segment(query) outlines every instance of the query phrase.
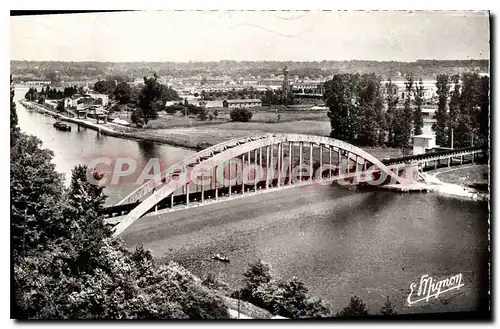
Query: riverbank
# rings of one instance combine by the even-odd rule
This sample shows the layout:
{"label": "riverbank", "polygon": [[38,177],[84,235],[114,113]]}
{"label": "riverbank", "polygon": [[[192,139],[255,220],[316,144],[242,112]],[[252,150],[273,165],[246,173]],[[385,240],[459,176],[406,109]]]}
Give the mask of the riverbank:
{"label": "riverbank", "polygon": [[83,127],[95,130],[105,135],[113,137],[139,141],[143,141],[152,142],[157,144],[161,144],[198,151],[208,147],[203,145],[196,145],[179,142],[172,140],[167,140],[166,136],[150,135],[146,134],[133,128],[123,127],[112,123],[102,124],[93,123],[87,120],[73,118],[45,108],[39,105],[22,100],[19,103],[29,109],[35,110],[39,112],[46,113],[54,116],[58,116],[59,120],[76,124]]}
{"label": "riverbank", "polygon": [[[40,105],[21,100],[21,104],[33,107],[41,111],[55,115],[59,115],[63,121],[71,122],[100,132],[105,135],[132,140],[143,141],[172,146],[195,151],[200,151],[209,147],[228,140],[245,137],[251,135],[273,133],[291,133],[322,136],[328,136],[330,129],[330,123],[326,121],[304,120],[305,118],[297,117],[298,121],[292,121],[271,123],[255,122],[232,122],[209,124],[193,127],[179,127],[163,129],[141,129],[121,126],[113,123],[101,124],[93,123],[88,120],[71,118],[45,108]],[[400,149],[380,147],[369,147],[364,150],[380,159],[392,157],[398,157],[403,155]]]}
{"label": "riverbank", "polygon": [[[484,178],[483,174],[488,172],[488,165],[470,165],[470,166],[448,169],[450,168],[444,168],[434,171],[423,173],[424,178],[428,184],[428,190],[440,195],[476,201],[488,201],[490,197],[488,190],[488,180]],[[475,188],[475,186],[481,186],[481,189]],[[484,189],[484,185],[486,185],[486,190]]]}

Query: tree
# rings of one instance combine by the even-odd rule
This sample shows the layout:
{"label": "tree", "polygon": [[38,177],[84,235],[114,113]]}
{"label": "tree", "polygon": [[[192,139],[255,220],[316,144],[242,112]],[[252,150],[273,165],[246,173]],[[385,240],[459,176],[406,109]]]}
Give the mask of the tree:
{"label": "tree", "polygon": [[108,80],[103,80],[97,81],[94,85],[94,90],[99,93],[110,95],[114,95],[115,89],[117,85],[115,80],[111,80],[107,79]]}
{"label": "tree", "polygon": [[394,306],[391,302],[389,298],[389,296],[387,296],[387,299],[383,306],[381,308],[380,313],[384,316],[392,316],[397,314],[394,310]]}
{"label": "tree", "polygon": [[71,87],[65,87],[63,93],[63,97],[70,97],[77,93],[78,93],[77,87],[75,86]]}
{"label": "tree", "polygon": [[141,111],[141,109],[134,109],[136,110],[132,111],[131,118],[132,123],[136,124],[136,126],[140,128],[141,127],[143,126],[144,122],[142,118]]}
{"label": "tree", "polygon": [[396,97],[397,91],[397,85],[393,84],[390,78],[386,84],[387,96],[386,100],[387,104],[387,110],[385,114],[385,128],[388,132],[388,144],[391,146],[395,146],[394,135],[396,118],[397,104],[399,100],[397,96]]}
{"label": "tree", "polygon": [[449,85],[449,77],[445,74],[439,74],[436,79],[436,83],[438,99],[438,107],[435,115],[436,123],[434,123],[432,128],[436,135],[436,144],[444,146],[449,144],[448,143],[447,127],[449,124],[449,120],[447,110],[447,105],[450,86]]}
{"label": "tree", "polygon": [[[456,146],[461,147],[472,146],[475,139],[477,143],[477,134],[479,129],[480,121],[479,93],[480,83],[479,75],[476,73],[464,73],[462,77],[462,86],[459,101],[459,114],[456,118],[456,130],[454,135],[456,142]],[[450,110],[450,118],[451,116],[451,108]]]}
{"label": "tree", "polygon": [[218,114],[218,110],[216,109],[214,109],[213,114],[215,118],[217,118],[219,113]]}
{"label": "tree", "polygon": [[10,195],[11,209],[11,230],[13,254],[15,260],[37,249],[53,237],[53,226],[57,224],[60,218],[59,214],[54,211],[61,200],[63,187],[62,183],[63,177],[54,171],[54,165],[51,161],[53,154],[50,150],[41,148],[42,143],[38,138],[20,133],[11,149],[10,179],[11,191]]}
{"label": "tree", "polygon": [[230,113],[230,117],[232,121],[248,122],[252,117],[252,113],[250,110],[243,108],[234,108]]}
{"label": "tree", "polygon": [[359,125],[358,91],[357,89],[359,78],[359,74],[335,74],[333,78],[325,83],[325,89],[324,98],[329,109],[328,115],[331,125],[331,132],[330,137],[342,140],[349,142],[353,142],[358,135]]}
{"label": "tree", "polygon": [[10,75],[10,143],[11,147],[15,144],[19,134],[18,122],[18,118],[16,109],[16,105],[14,100],[15,92],[13,84],[12,75]]}
{"label": "tree", "polygon": [[131,96],[131,89],[130,85],[126,82],[120,82],[116,87],[114,91],[114,96],[117,101],[121,104],[126,104],[130,102]]}
{"label": "tree", "polygon": [[480,83],[478,101],[480,109],[479,117],[479,137],[478,144],[487,145],[489,140],[490,134],[489,123],[490,105],[489,96],[490,92],[489,88],[490,83],[488,75],[480,78]]}
{"label": "tree", "polygon": [[411,96],[413,93],[414,87],[414,80],[412,75],[408,75],[406,78],[405,87],[405,93],[406,97],[404,103],[403,116],[400,117],[400,123],[402,127],[401,134],[401,145],[405,150],[409,146],[412,128],[413,116],[413,112],[411,108]]}
{"label": "tree", "polygon": [[337,313],[337,317],[349,317],[364,316],[368,316],[368,311],[366,310],[366,306],[362,300],[357,296],[352,296],[354,297],[351,297],[349,305],[344,308],[339,312]]}
{"label": "tree", "polygon": [[176,91],[159,83],[157,80],[157,76],[155,72],[154,77],[148,78],[144,76],[144,86],[140,91],[138,97],[138,105],[142,110],[140,114],[147,124],[149,120],[158,118],[158,111],[165,110],[165,101],[175,100],[179,100],[179,97]]}
{"label": "tree", "polygon": [[51,85],[56,85],[60,83],[61,79],[58,73],[54,71],[49,71],[49,72],[45,74],[45,78],[51,82]]}
{"label": "tree", "polygon": [[454,135],[457,131],[459,121],[460,113],[460,106],[461,92],[460,79],[459,75],[453,75],[451,78],[451,82],[453,85],[453,89],[450,94],[449,108],[449,112],[447,118],[447,145],[451,147],[456,147],[455,139],[456,139]]}
{"label": "tree", "polygon": [[332,314],[327,304],[318,299],[314,299],[307,295],[308,290],[302,282],[295,277],[285,281],[278,279],[273,279],[270,273],[270,267],[260,260],[255,263],[249,264],[249,268],[244,274],[245,279],[243,288],[232,293],[231,297],[247,301],[257,306],[265,309],[274,314],[278,314],[285,317],[292,318],[311,318],[328,317]]}
{"label": "tree", "polygon": [[198,119],[202,121],[206,121],[207,119],[207,114],[205,109],[201,109],[203,110],[198,114]]}
{"label": "tree", "polygon": [[161,84],[161,89],[160,100],[161,98],[162,102],[171,101],[175,101],[180,100],[180,98],[177,92],[178,91],[176,91],[170,87],[164,86],[166,85]]}
{"label": "tree", "polygon": [[413,124],[414,128],[414,135],[421,135],[423,126],[422,109],[424,93],[424,89],[422,79],[420,79],[418,83],[419,84],[415,84],[414,97],[416,106],[413,115],[414,120]]}
{"label": "tree", "polygon": [[359,125],[364,128],[359,130],[359,134],[357,140],[357,144],[361,146],[374,146],[378,145],[379,139],[379,130],[382,130],[381,123],[383,104],[381,92],[380,78],[373,74],[363,74],[360,79],[359,86],[359,110],[360,114]]}

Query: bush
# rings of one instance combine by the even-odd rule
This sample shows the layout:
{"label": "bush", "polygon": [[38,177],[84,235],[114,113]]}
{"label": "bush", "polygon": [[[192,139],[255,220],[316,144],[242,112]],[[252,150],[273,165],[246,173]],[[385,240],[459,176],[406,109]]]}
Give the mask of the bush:
{"label": "bush", "polygon": [[169,114],[175,114],[177,112],[184,111],[184,106],[179,104],[175,104],[170,106],[165,107],[165,111]]}
{"label": "bush", "polygon": [[247,122],[252,118],[252,112],[247,109],[241,108],[234,108],[230,113],[230,117],[232,121]]}
{"label": "bush", "polygon": [[203,109],[198,115],[198,119],[202,121],[206,121],[207,119],[207,115],[206,110]]}
{"label": "bush", "polygon": [[380,313],[385,316],[390,316],[398,314],[394,311],[394,306],[389,299],[388,295],[385,303],[382,307]]}
{"label": "bush", "polygon": [[141,127],[144,125],[144,121],[142,117],[140,109],[137,109],[133,111],[131,115],[131,119],[132,123],[136,124],[137,127]]}
{"label": "bush", "polygon": [[349,317],[362,316],[366,316],[368,315],[368,311],[366,310],[366,306],[362,300],[357,296],[352,296],[349,305],[347,306],[339,312],[337,314],[338,317]]}
{"label": "bush", "polygon": [[286,281],[272,278],[270,272],[270,267],[259,260],[257,263],[251,264],[249,269],[245,273],[245,286],[240,290],[233,292],[232,297],[249,302],[270,312],[275,315],[277,314],[289,318],[313,318],[328,317],[332,314],[327,304],[320,300],[311,298],[307,295],[308,290],[302,282],[294,277]]}

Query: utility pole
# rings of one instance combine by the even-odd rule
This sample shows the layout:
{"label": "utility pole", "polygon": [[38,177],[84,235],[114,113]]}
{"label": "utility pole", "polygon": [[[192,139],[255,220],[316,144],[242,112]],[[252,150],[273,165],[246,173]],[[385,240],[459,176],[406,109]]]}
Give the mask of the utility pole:
{"label": "utility pole", "polygon": [[453,136],[454,132],[454,130],[455,129],[451,128],[451,149],[453,149],[454,139],[454,134]]}

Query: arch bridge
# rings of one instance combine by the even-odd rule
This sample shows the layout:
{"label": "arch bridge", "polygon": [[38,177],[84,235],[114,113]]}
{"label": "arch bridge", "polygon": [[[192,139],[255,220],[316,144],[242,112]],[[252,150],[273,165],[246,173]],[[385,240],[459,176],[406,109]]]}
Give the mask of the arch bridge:
{"label": "arch bridge", "polygon": [[315,184],[328,184],[334,181],[344,180],[349,183],[372,183],[376,184],[403,183],[403,179],[375,157],[354,145],[335,139],[327,137],[292,134],[267,134],[231,140],[213,146],[190,156],[171,166],[151,180],[136,189],[112,208],[120,215],[121,210],[126,212],[114,229],[114,234],[118,235],[137,220],[158,207],[165,208],[173,208],[180,204],[185,206],[195,202],[203,202],[236,196],[245,196],[266,191]]}

